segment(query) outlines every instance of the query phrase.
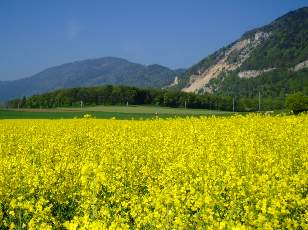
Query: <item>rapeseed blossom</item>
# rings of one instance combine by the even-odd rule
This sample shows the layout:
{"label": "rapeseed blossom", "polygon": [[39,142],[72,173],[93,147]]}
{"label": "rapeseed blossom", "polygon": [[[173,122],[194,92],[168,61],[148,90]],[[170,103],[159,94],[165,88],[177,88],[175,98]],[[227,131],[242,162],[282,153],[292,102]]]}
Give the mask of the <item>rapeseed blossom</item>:
{"label": "rapeseed blossom", "polygon": [[128,121],[88,119],[56,120],[0,120],[0,229],[140,229],[248,229],[252,228],[267,229],[308,229],[308,116],[272,116],[248,115],[248,116],[160,119],[137,121]]}

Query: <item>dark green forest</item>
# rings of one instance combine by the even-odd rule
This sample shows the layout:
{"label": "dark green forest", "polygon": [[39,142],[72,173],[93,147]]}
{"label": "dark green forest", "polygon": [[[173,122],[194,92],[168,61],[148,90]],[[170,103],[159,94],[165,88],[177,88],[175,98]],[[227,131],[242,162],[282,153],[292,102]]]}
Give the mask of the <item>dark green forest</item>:
{"label": "dark green forest", "polygon": [[239,78],[237,72],[222,73],[218,78],[211,80],[209,84],[212,89],[214,94],[219,95],[224,95],[248,97],[252,97],[256,96],[260,91],[262,94],[262,96],[274,98],[284,98],[288,94],[298,92],[302,92],[308,95],[308,69],[303,69],[299,71],[293,71],[286,69],[277,69],[263,74],[257,77],[253,78]]}
{"label": "dark green forest", "polygon": [[254,50],[253,53],[245,62],[241,67],[242,70],[249,69],[264,69],[273,67],[280,68],[285,68],[292,67],[301,62],[307,59],[308,49],[308,6],[289,13],[277,19],[268,25],[245,33],[242,38],[253,36],[258,31],[264,31],[271,34],[270,38]]}
{"label": "dark green forest", "polygon": [[[149,105],[175,107],[206,109],[214,110],[233,111],[259,111],[259,98],[255,95],[240,96],[240,94],[235,95],[231,94],[227,95],[200,94],[188,93],[172,90],[144,89],[140,89],[135,87],[106,85],[108,86],[103,86],[93,87],[64,89],[42,94],[12,100],[8,102],[8,107],[13,108],[45,108],[68,107],[78,107],[82,104],[84,106],[107,105]],[[270,97],[267,95],[266,97],[262,97],[260,110],[270,110],[285,109],[285,97]]]}
{"label": "dark green forest", "polygon": [[262,110],[284,109],[285,105],[285,99],[288,95],[300,92],[308,96],[308,69],[304,69],[296,72],[288,69],[278,69],[263,74],[255,78],[239,78],[237,72],[222,73],[218,78],[212,79],[209,83],[214,95],[219,96],[229,96],[237,98],[240,100],[240,107],[244,110],[253,110],[258,102],[260,92]]}
{"label": "dark green forest", "polygon": [[106,86],[76,88],[64,89],[42,94],[12,100],[8,102],[8,106],[14,108],[48,108],[63,107],[80,106],[81,102],[84,106],[103,105],[126,105],[127,103],[131,105],[152,105],[174,107],[201,108],[220,110],[232,110],[232,97],[219,97],[208,94],[206,95],[198,95],[191,93],[186,93],[178,91],[151,89],[140,89],[135,87],[106,85]]}

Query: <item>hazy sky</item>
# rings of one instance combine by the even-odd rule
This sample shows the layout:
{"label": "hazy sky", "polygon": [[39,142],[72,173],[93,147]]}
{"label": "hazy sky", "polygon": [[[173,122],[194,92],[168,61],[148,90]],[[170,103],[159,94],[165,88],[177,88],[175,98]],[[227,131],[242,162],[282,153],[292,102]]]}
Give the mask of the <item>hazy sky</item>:
{"label": "hazy sky", "polygon": [[52,66],[78,60],[107,56],[123,57],[131,61],[146,64],[161,64],[172,68],[189,67],[219,48],[239,38],[243,32],[268,23],[291,10],[308,5],[308,0],[207,0],[103,0],[99,1],[85,0],[0,0],[0,80],[11,80],[26,77]]}

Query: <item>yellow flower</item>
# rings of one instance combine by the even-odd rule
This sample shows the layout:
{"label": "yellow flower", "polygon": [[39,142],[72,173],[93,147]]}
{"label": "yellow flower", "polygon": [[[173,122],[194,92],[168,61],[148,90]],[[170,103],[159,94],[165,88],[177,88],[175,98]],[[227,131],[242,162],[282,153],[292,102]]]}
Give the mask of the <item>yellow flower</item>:
{"label": "yellow flower", "polygon": [[49,229],[53,228],[82,229],[157,229],[165,228],[182,229],[286,229],[307,228],[307,200],[304,196],[308,182],[308,133],[308,115],[296,116],[287,116],[238,115],[230,117],[215,117],[164,119],[122,121],[113,119],[109,120],[91,119],[49,120],[0,120],[0,229],[17,228],[17,222],[29,229]]}

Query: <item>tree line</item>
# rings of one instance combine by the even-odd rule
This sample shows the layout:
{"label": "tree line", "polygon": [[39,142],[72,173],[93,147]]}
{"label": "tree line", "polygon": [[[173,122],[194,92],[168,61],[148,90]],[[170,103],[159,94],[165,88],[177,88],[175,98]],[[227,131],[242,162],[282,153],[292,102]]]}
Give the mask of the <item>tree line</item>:
{"label": "tree line", "polygon": [[124,105],[128,104],[133,105],[152,105],[174,107],[199,108],[203,108],[219,110],[230,110],[232,107],[232,98],[228,97],[220,97],[208,94],[206,95],[200,95],[171,90],[147,89],[142,89],[134,87],[106,85],[107,86],[88,87],[84,87],[58,90],[33,96],[14,99],[8,102],[8,106],[14,108],[44,108],[67,107],[74,107],[82,105],[84,106],[103,105]]}
{"label": "tree line", "polygon": [[215,95],[206,93],[201,95],[200,94],[188,93],[175,90],[143,89],[134,87],[105,85],[106,86],[72,88],[70,89],[63,89],[37,95],[15,99],[8,102],[8,107],[13,108],[45,108],[68,107],[92,106],[97,105],[150,105],[174,107],[191,108],[232,111],[258,111],[261,104],[261,110],[272,110],[285,108],[285,98],[277,98],[265,97],[260,99],[259,97],[238,97]]}

